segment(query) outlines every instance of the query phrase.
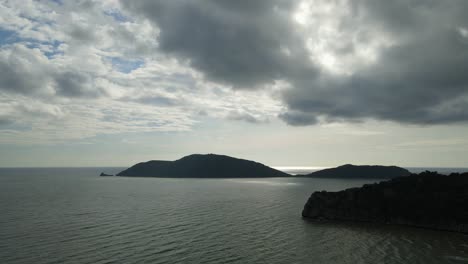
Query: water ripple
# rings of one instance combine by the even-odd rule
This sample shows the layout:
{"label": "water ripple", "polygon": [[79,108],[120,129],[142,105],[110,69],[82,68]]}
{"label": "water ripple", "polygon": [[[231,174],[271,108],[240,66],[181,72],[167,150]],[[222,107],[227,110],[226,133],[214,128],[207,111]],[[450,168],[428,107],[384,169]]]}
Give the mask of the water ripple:
{"label": "water ripple", "polygon": [[314,223],[302,220],[300,213],[307,197],[314,190],[343,188],[363,184],[355,181],[345,182],[310,179],[244,179],[240,180],[204,179],[149,179],[127,178],[103,179],[91,175],[75,177],[60,175],[51,175],[42,177],[24,176],[20,179],[9,177],[0,177],[0,263],[37,263],[41,264],[64,263],[271,263],[445,263],[463,263],[468,261],[468,237],[460,234],[363,224],[335,223]]}

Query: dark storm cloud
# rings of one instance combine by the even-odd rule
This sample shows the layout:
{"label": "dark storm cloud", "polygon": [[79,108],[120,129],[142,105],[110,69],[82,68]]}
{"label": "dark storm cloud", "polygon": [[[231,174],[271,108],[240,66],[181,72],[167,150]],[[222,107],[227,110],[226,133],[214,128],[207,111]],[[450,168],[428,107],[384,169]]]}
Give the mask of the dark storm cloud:
{"label": "dark storm cloud", "polygon": [[[366,38],[377,37],[366,33],[366,29],[370,27],[389,36],[394,43],[379,50],[376,62],[368,66],[360,67],[350,75],[339,75],[317,70],[319,64],[312,66],[304,47],[304,38],[298,35],[290,18],[294,5],[280,1],[123,1],[128,9],[147,18],[160,28],[158,39],[161,51],[189,61],[191,66],[201,71],[210,79],[231,84],[235,87],[252,88],[260,84],[268,84],[275,80],[285,80],[293,86],[281,96],[288,109],[279,117],[292,125],[303,125],[314,124],[320,121],[345,120],[353,122],[368,119],[387,120],[405,123],[436,124],[468,121],[468,33],[463,33],[468,27],[468,1],[423,1],[419,0],[375,1],[366,0],[349,1],[347,14],[338,18],[339,29],[346,33],[356,33],[362,43],[367,43]],[[361,48],[343,38],[336,46],[335,54],[345,56]]]}
{"label": "dark storm cloud", "polygon": [[[399,43],[384,50],[375,65],[363,69],[349,77],[338,77],[324,74],[320,79],[293,80],[295,88],[284,93],[283,98],[291,111],[333,119],[359,120],[369,118],[419,124],[433,124],[463,122],[468,121],[468,59],[468,39],[460,33],[460,27],[468,27],[468,19],[461,10],[468,10],[467,4],[461,2],[399,1],[392,2],[388,1],[363,1],[358,8],[367,13],[367,22],[378,24],[382,29],[391,32],[397,39],[401,38]],[[297,124],[296,120],[283,115],[283,119],[290,124]],[[317,122],[312,119],[310,124]]]}
{"label": "dark storm cloud", "polygon": [[283,120],[289,124],[293,126],[301,126],[310,125],[318,123],[317,117],[314,115],[309,113],[292,111],[288,111],[279,115],[279,118]]}
{"label": "dark storm cloud", "polygon": [[272,82],[276,79],[280,79],[289,72],[307,70],[307,74],[311,74],[308,63],[298,59],[304,55],[305,51],[298,35],[295,34],[289,16],[292,6],[288,1],[269,0],[253,1],[214,1],[121,1],[125,6],[136,13],[143,15],[155,23],[160,29],[160,34],[158,38],[160,49],[165,52],[189,60],[191,66],[203,72],[207,77],[217,81],[226,82],[237,88],[253,88],[259,84]]}

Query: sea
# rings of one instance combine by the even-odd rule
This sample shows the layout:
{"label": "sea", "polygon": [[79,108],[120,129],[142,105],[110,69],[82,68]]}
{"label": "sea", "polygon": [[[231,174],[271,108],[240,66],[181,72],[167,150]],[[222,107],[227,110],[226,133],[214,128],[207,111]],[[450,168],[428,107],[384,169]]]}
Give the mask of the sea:
{"label": "sea", "polygon": [[[318,223],[301,218],[301,212],[305,203],[312,192],[321,190],[336,191],[372,182],[372,180],[354,179],[274,178],[226,179],[178,179],[158,178],[98,177],[100,172],[115,173],[124,168],[2,168],[0,172],[0,263],[32,263],[36,264],[81,263],[247,263],[351,263],[412,263],[468,263],[468,235],[398,226],[345,222]],[[464,170],[460,169],[410,168],[414,172],[428,170],[446,172]],[[317,168],[281,168],[286,171],[302,174]]]}

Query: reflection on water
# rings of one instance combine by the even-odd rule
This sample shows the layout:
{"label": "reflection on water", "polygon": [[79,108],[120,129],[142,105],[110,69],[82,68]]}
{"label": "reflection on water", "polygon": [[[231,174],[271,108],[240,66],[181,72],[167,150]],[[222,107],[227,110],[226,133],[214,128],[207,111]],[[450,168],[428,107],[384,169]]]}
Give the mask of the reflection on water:
{"label": "reflection on water", "polygon": [[231,182],[235,183],[252,184],[258,184],[274,186],[285,186],[298,185],[302,183],[295,182],[279,181],[275,181],[270,179],[262,180],[242,179],[227,179],[225,180]]}
{"label": "reflection on water", "polygon": [[[317,223],[304,220],[300,217],[302,208],[311,192],[319,190],[329,190],[334,191],[364,184],[364,180],[336,180],[295,178],[249,179],[177,179],[98,177],[102,169],[0,170],[0,263],[347,263],[466,263],[468,259],[468,236],[460,234],[401,227],[354,223]],[[116,173],[108,168],[105,172]]]}

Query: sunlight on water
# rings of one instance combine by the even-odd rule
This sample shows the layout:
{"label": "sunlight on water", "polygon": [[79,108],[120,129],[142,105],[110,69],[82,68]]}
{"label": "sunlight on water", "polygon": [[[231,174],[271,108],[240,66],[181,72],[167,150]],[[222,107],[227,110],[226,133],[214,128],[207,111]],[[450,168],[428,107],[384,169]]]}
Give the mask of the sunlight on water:
{"label": "sunlight on water", "polygon": [[226,181],[234,182],[236,183],[253,184],[257,184],[275,186],[287,186],[298,185],[301,183],[293,182],[288,182],[280,181],[272,179],[264,180],[252,180],[234,179],[226,179]]}

